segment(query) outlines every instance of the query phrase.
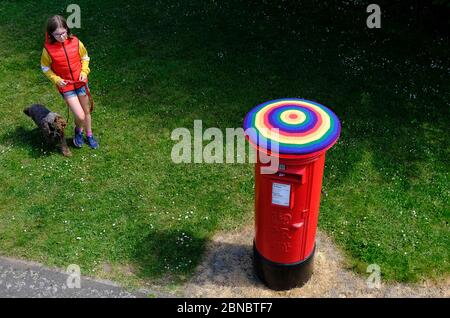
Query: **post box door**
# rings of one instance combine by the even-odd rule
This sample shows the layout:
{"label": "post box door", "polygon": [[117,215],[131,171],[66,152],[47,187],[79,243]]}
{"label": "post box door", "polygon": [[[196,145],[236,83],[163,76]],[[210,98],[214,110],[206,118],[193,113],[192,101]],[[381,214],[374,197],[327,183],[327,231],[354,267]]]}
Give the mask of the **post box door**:
{"label": "post box door", "polygon": [[308,188],[306,172],[307,170],[304,166],[300,169],[296,169],[279,171],[275,174],[269,175],[260,175],[259,183],[262,189],[257,189],[257,195],[256,234],[256,241],[258,250],[267,258],[274,262],[281,263],[294,263],[300,261],[304,255],[305,245],[305,239],[307,216],[307,202]]}

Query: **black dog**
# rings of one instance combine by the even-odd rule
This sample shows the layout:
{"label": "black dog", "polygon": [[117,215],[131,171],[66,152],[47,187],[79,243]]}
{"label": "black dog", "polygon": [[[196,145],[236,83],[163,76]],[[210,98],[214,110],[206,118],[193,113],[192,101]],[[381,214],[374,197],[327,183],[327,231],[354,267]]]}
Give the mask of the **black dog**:
{"label": "black dog", "polygon": [[42,133],[48,144],[55,146],[60,146],[62,154],[67,157],[72,155],[66,141],[64,131],[67,125],[67,123],[62,116],[49,110],[45,106],[38,104],[34,104],[29,107],[24,109],[24,113],[33,119],[33,120],[40,129]]}

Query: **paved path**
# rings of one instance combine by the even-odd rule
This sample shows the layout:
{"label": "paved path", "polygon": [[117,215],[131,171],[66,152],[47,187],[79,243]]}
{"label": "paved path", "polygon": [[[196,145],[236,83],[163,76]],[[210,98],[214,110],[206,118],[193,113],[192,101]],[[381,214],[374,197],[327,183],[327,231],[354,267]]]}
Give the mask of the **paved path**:
{"label": "paved path", "polygon": [[[115,284],[108,281],[102,281],[81,277],[80,282],[81,288],[68,288],[67,281],[70,275],[58,269],[52,269],[44,267],[39,264],[17,260],[0,256],[0,297],[15,297],[19,298],[26,297],[31,297],[40,298],[47,297],[70,298],[120,298],[138,298],[147,297],[147,294],[143,292],[129,292]],[[68,284],[75,285],[76,280],[71,279]]]}

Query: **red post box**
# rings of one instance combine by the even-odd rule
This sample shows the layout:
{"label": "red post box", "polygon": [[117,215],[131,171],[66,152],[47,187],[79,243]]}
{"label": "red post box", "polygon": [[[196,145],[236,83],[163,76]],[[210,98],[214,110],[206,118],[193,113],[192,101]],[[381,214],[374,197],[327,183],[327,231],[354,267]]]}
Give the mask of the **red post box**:
{"label": "red post box", "polygon": [[[257,106],[248,113],[244,121],[245,134],[248,141],[270,161],[262,161],[259,155],[255,168],[255,221],[254,264],[257,276],[269,287],[278,291],[300,286],[307,282],[312,274],[315,249],[315,240],[319,211],[322,180],[326,151],[333,146],[339,137],[341,128],[339,120],[335,114],[325,106],[308,100],[290,98],[270,101]],[[273,165],[276,161],[275,169],[267,169]]]}

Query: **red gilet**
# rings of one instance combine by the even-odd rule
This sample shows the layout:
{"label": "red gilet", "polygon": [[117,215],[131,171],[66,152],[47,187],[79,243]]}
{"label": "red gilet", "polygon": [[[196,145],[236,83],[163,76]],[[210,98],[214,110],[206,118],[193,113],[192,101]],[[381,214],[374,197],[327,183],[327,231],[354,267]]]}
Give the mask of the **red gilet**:
{"label": "red gilet", "polygon": [[[54,43],[50,43],[48,35],[46,35],[45,47],[52,60],[51,68],[53,72],[64,80],[78,81],[82,69],[81,58],[79,54],[79,40],[75,35],[67,39],[62,43],[57,41]],[[69,84],[62,88],[58,86],[59,92],[66,92],[84,86],[79,84]]]}

